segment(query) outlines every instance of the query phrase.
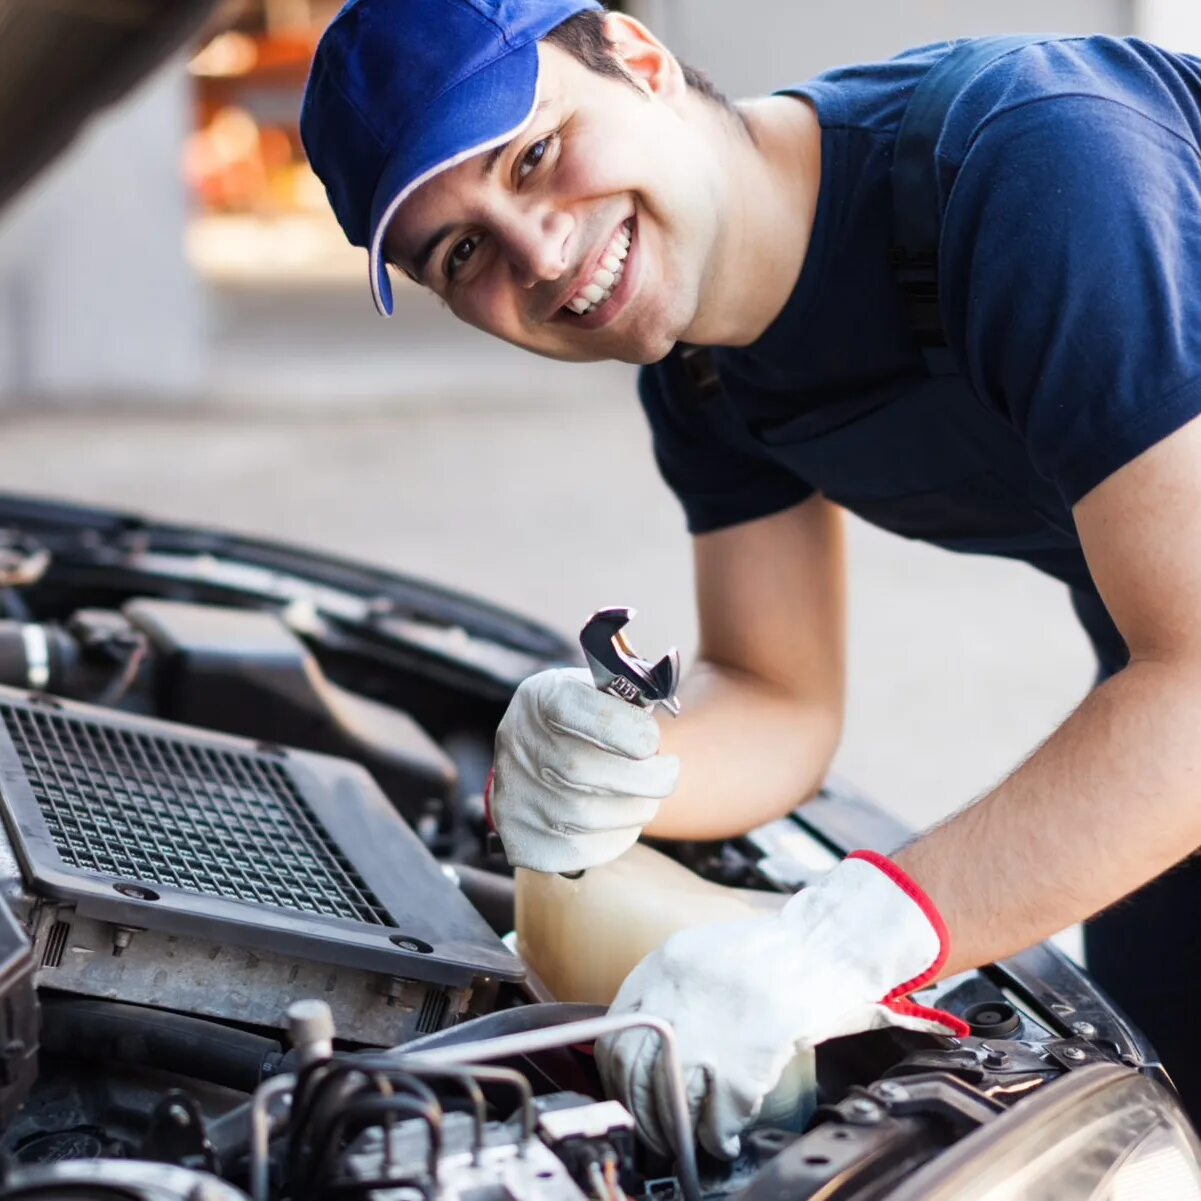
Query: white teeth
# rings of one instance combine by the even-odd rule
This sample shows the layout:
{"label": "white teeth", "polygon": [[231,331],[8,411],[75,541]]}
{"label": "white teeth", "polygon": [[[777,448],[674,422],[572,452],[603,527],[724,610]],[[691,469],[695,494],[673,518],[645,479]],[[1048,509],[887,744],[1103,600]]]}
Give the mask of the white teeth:
{"label": "white teeth", "polygon": [[584,286],[564,306],[578,315],[583,315],[599,304],[609,299],[620,281],[624,270],[624,261],[628,256],[631,239],[629,231],[623,225],[618,229],[604,253],[589,282]]}

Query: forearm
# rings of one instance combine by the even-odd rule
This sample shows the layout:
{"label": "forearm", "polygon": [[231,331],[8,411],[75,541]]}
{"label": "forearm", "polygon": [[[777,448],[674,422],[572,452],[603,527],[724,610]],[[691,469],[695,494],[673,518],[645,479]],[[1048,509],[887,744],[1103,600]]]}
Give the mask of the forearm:
{"label": "forearm", "polygon": [[928,892],[952,931],[952,951],[944,976],[1007,956],[1093,914],[1146,883],[1201,845],[1201,738],[1201,660],[1139,660],[1095,691],[1036,753],[992,793],[898,853],[895,860]]}
{"label": "forearm", "polygon": [[662,753],[679,756],[681,766],[677,791],[666,800],[647,833],[657,837],[708,839],[734,836],[787,813],[822,784],[840,735],[840,704],[798,695],[742,671],[701,661],[690,670],[680,690],[682,709],[680,717],[661,716]]}

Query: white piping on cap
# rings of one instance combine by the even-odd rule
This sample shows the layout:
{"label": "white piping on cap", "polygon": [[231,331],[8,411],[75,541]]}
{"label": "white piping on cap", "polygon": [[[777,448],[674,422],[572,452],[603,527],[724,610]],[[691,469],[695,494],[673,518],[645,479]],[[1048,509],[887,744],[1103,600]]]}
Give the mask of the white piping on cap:
{"label": "white piping on cap", "polygon": [[391,316],[385,310],[378,283],[379,263],[382,239],[392,218],[398,209],[413,191],[435,176],[473,157],[503,144],[520,134],[530,123],[537,109],[540,78],[536,78],[533,99],[529,110],[519,124],[502,134],[461,152],[423,173],[405,187],[391,201],[381,217],[373,234],[369,255],[369,274],[372,293],[377,312],[383,316]]}

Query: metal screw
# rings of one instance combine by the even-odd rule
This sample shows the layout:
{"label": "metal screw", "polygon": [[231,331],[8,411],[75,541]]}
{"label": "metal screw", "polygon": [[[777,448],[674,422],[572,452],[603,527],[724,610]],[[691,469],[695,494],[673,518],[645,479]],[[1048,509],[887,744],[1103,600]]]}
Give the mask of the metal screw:
{"label": "metal screw", "polygon": [[888,1102],[897,1103],[909,1100],[909,1091],[897,1082],[885,1081],[877,1084],[874,1090],[879,1097]]}
{"label": "metal screw", "polygon": [[172,1103],[167,1110],[167,1116],[172,1123],[179,1127],[185,1127],[189,1125],[191,1120],[187,1109],[182,1105],[178,1103]]}
{"label": "metal screw", "polygon": [[1075,1034],[1082,1038],[1089,1039],[1095,1038],[1098,1033],[1097,1029],[1094,1024],[1087,1021],[1079,1021],[1072,1024],[1071,1028]]}
{"label": "metal screw", "polygon": [[1087,1057],[1086,1053],[1083,1049],[1076,1047],[1067,1047],[1062,1049],[1062,1056],[1066,1059],[1073,1062],[1079,1062],[1084,1061]]}

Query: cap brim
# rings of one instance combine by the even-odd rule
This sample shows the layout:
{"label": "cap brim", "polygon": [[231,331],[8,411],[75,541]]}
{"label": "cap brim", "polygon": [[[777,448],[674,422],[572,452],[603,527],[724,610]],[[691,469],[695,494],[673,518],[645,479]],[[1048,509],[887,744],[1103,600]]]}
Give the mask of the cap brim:
{"label": "cap brim", "polygon": [[425,113],[420,137],[404,140],[385,166],[372,201],[369,276],[375,305],[382,316],[390,316],[393,311],[393,292],[382,250],[383,239],[393,217],[405,200],[420,186],[441,173],[470,158],[499,146],[516,136],[532,119],[537,103],[539,64],[537,44],[530,42],[481,69],[439,98]]}

